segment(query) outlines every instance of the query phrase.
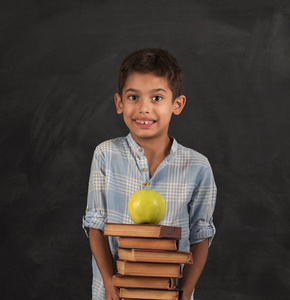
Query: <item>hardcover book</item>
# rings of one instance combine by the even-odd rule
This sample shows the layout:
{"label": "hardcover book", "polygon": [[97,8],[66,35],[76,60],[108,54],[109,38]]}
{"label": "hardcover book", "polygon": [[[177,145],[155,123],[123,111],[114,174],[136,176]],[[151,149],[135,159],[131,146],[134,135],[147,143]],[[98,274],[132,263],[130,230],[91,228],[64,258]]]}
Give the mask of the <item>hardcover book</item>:
{"label": "hardcover book", "polygon": [[176,287],[176,278],[151,277],[137,276],[131,276],[121,275],[117,274],[112,277],[112,281],[113,285],[118,286],[116,287],[139,288],[163,289],[170,290],[177,288]]}
{"label": "hardcover book", "polygon": [[179,290],[170,290],[172,291],[164,290],[144,289],[132,289],[120,288],[120,296],[121,298],[130,299],[151,299],[172,300],[176,300],[180,299],[181,293]]}
{"label": "hardcover book", "polygon": [[177,251],[178,247],[178,240],[174,239],[170,239],[150,238],[144,238],[124,237],[119,237],[118,239],[119,247],[124,248],[145,249],[167,250]]}
{"label": "hardcover book", "polygon": [[156,263],[134,262],[125,261],[117,260],[117,269],[119,274],[124,275],[140,276],[159,277],[168,277],[181,278],[182,276],[182,265],[180,264],[174,264]]}
{"label": "hardcover book", "polygon": [[178,251],[165,251],[161,250],[139,249],[130,249],[118,248],[118,252],[119,260],[131,261],[140,262],[151,262],[181,264],[193,264],[192,256],[192,252]]}
{"label": "hardcover book", "polygon": [[152,224],[134,224],[112,223],[106,223],[105,226],[104,235],[110,236],[131,237],[137,237],[158,238],[162,238],[181,239],[181,227],[163,225],[159,224],[156,225]]}

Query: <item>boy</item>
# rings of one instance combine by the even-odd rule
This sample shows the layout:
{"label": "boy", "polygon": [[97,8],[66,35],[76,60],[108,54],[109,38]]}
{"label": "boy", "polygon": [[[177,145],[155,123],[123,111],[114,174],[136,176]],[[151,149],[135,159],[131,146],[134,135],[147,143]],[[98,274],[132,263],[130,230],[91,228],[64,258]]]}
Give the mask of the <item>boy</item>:
{"label": "boy", "polygon": [[210,165],[205,157],[193,150],[182,146],[174,139],[168,136],[168,129],[172,114],[179,115],[183,110],[186,100],[185,96],[181,94],[181,89],[183,78],[182,70],[173,56],[166,51],[161,49],[150,48],[137,51],[128,56],[122,63],[119,74],[119,92],[114,97],[117,113],[122,114],[125,122],[130,132],[128,136],[107,141],[99,145],[94,153],[89,184],[87,211],[83,219],[83,225],[90,239],[90,245],[93,256],[93,282],[92,286],[93,300],[105,299],[110,300],[119,300],[118,291],[112,284],[111,279],[115,271],[115,262],[118,246],[116,237],[105,237],[103,233],[105,222],[124,223],[133,223],[129,216],[127,205],[129,198],[136,191],[146,187],[150,182],[150,188],[161,193],[166,200],[166,212],[160,224],[182,226],[182,238],[179,244],[179,250],[192,251],[194,264],[185,266],[183,276],[180,283],[180,287],[183,291],[183,300],[193,299],[193,292],[207,259],[208,248],[215,233],[212,217],[215,205],[216,189]]}

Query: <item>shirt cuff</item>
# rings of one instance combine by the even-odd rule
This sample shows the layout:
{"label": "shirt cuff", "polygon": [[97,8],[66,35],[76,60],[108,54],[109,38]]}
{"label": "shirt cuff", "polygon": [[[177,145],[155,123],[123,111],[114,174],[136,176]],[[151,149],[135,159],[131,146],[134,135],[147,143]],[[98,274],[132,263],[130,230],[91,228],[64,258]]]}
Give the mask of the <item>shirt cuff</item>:
{"label": "shirt cuff", "polygon": [[215,227],[213,223],[212,223],[207,226],[196,230],[192,230],[190,236],[190,245],[195,244],[201,242],[207,238],[209,239],[209,247],[211,244],[216,231]]}
{"label": "shirt cuff", "polygon": [[106,215],[103,213],[99,211],[98,212],[88,211],[83,217],[82,222],[82,226],[88,238],[89,236],[89,228],[100,229],[98,230],[104,231],[105,227],[106,219]]}

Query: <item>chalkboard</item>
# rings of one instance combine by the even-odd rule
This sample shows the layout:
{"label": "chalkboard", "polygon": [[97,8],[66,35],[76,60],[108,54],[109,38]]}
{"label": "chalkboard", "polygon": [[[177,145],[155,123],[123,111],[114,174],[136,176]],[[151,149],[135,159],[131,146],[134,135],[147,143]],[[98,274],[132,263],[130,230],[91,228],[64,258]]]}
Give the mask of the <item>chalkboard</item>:
{"label": "chalkboard", "polygon": [[187,0],[133,1],[67,0],[51,1],[1,1],[0,93],[1,101],[1,154],[0,158],[1,184],[0,228],[1,234],[1,299],[91,299],[91,254],[88,241],[81,227],[81,219],[85,209],[89,171],[94,148],[102,141],[127,134],[127,129],[114,107],[113,96],[117,90],[118,70],[124,57],[134,50],[145,47],[163,47],[175,55],[185,72],[184,94],[188,97],[183,115],[173,118],[170,133],[180,143],[206,155],[211,163],[218,188],[218,197],[214,217],[217,233],[210,250],[207,264],[196,288],[196,299],[211,300],[243,299],[247,300],[288,299],[290,291],[290,227],[288,223],[290,186],[289,100],[290,94],[290,1]]}

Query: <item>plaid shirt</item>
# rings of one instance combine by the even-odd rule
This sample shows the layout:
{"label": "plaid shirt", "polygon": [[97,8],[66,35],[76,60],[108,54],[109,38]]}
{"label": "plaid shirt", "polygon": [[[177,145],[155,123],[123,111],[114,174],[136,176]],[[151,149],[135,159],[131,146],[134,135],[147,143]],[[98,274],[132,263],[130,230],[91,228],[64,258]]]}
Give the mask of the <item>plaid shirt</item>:
{"label": "plaid shirt", "polygon": [[[83,220],[83,227],[87,234],[90,227],[103,230],[106,222],[119,223],[133,223],[128,213],[127,204],[130,197],[136,190],[147,188],[147,183],[150,183],[150,188],[162,194],[166,202],[166,212],[160,224],[182,227],[182,238],[179,242],[179,250],[188,251],[191,245],[208,238],[210,244],[215,233],[215,228],[213,222],[213,214],[216,198],[216,188],[211,168],[207,158],[195,151],[178,144],[174,138],[170,153],[159,166],[150,179],[148,163],[143,151],[130,135],[101,143],[95,150],[92,161],[88,192],[87,208]],[[94,258],[92,258],[93,276],[92,291],[94,300],[106,299],[102,279]],[[114,261],[116,259],[118,245],[116,237],[108,237]]]}

